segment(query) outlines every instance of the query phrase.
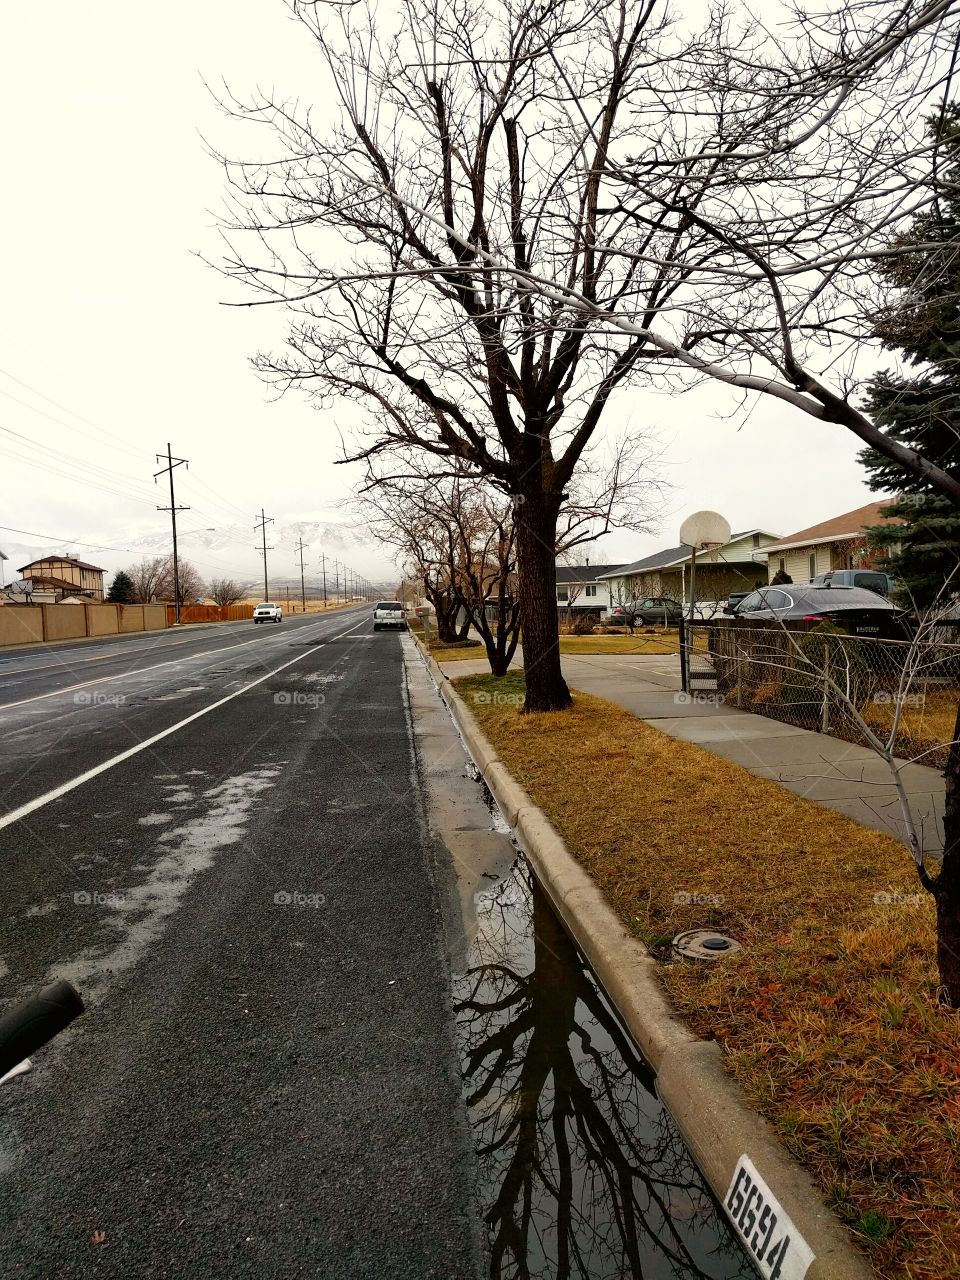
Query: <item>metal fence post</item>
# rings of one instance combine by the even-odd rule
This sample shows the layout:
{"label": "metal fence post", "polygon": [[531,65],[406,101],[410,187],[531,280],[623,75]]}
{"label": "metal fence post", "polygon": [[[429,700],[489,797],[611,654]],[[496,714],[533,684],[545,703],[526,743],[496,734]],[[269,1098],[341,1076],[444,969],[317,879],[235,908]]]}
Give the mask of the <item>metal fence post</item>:
{"label": "metal fence post", "polygon": [[824,661],[824,681],[820,731],[825,734],[829,732],[829,690],[830,668],[830,648],[831,636],[825,636]]}

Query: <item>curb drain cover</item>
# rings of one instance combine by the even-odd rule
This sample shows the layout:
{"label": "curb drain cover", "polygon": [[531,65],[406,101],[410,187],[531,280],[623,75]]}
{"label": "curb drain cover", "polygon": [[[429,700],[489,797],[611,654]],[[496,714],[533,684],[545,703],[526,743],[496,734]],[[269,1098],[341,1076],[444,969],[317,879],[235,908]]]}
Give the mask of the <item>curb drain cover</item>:
{"label": "curb drain cover", "polygon": [[693,929],[681,933],[674,938],[673,947],[676,953],[686,958],[705,960],[714,960],[726,955],[730,955],[742,949],[740,944],[733,939],[709,929]]}

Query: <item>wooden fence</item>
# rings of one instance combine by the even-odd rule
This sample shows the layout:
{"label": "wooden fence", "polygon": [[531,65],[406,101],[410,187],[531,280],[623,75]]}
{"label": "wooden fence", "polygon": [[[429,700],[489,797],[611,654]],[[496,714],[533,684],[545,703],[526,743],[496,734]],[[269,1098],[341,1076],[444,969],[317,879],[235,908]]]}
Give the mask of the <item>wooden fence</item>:
{"label": "wooden fence", "polygon": [[[180,605],[180,623],[197,623],[247,620],[252,618],[255,605],[251,604],[237,604],[225,606],[193,604],[195,605]],[[174,625],[176,620],[175,606],[167,604],[167,625]]]}

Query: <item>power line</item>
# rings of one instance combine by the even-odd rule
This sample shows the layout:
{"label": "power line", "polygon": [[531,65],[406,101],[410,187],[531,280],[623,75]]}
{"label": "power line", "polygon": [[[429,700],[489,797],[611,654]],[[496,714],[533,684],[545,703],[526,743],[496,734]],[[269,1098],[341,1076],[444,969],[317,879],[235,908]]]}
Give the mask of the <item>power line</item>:
{"label": "power line", "polygon": [[73,538],[64,538],[51,535],[41,534],[35,531],[29,531],[7,526],[0,526],[6,532],[15,532],[25,536],[37,538],[44,542],[49,542],[66,545],[81,546],[97,550],[104,550],[127,554],[136,554],[136,549],[128,547],[121,548],[109,546],[102,544],[94,544]]}
{"label": "power line", "polygon": [[99,483],[94,479],[69,473],[51,466],[44,461],[24,456],[6,449],[0,449],[0,453],[17,461],[24,465],[87,487],[101,490],[117,497],[126,498],[131,501],[152,505],[146,498]]}
{"label": "power line", "polygon": [[[111,446],[120,449],[128,453],[139,461],[143,459],[145,451],[139,451],[132,448],[120,438],[91,422],[14,376],[0,367],[0,373],[66,412],[89,424],[104,435],[117,442]],[[68,430],[71,430],[102,445],[105,441],[97,439],[73,424],[65,422],[44,410],[21,399],[0,388],[0,393],[25,408],[47,418]]]}
{"label": "power line", "polygon": [[50,455],[53,461],[66,463],[73,467],[91,472],[112,483],[122,482],[134,485],[142,483],[128,473],[121,472],[48,445],[37,442],[34,438],[0,425],[0,431],[25,442],[31,449],[40,450]]}
{"label": "power line", "polygon": [[[53,535],[7,526],[0,526],[0,530],[38,539],[42,543],[50,543],[56,546],[82,547],[94,550],[103,550],[117,553],[144,556],[150,548],[138,547],[119,547],[102,544],[96,544],[76,538]],[[227,567],[203,560],[191,555],[191,562],[211,568],[223,574],[229,574],[246,581],[246,575],[234,568]],[[187,535],[181,534],[181,538]]]}

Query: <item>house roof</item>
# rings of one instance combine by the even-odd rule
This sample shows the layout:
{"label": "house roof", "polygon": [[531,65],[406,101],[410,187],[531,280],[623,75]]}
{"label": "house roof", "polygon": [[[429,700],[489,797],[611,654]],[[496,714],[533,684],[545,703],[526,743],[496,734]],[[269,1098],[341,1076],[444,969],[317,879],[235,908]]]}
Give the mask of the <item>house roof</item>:
{"label": "house roof", "polygon": [[[616,567],[602,575],[607,577],[631,575],[648,571],[676,566],[688,562],[691,555],[691,548],[684,543],[653,554],[627,565]],[[732,544],[755,533],[764,534],[771,537],[777,537],[771,531],[760,529],[750,529],[732,535],[729,541],[723,546],[728,547]],[[746,561],[738,559],[726,559],[722,562],[732,565],[744,563],[754,563],[748,555]],[[754,549],[766,551],[767,546]]]}
{"label": "house roof", "polygon": [[765,552],[772,553],[821,543],[841,541],[861,535],[871,525],[890,523],[903,523],[898,517],[883,517],[880,513],[882,508],[890,506],[895,499],[887,498],[866,505],[789,535],[776,543],[770,544],[761,549]]}
{"label": "house roof", "polygon": [[585,583],[583,584],[593,583],[598,579],[622,567],[618,565],[598,564],[597,565],[557,566],[556,571],[556,579],[558,584]]}
{"label": "house roof", "polygon": [[44,586],[55,589],[61,589],[73,591],[81,590],[75,582],[71,582],[61,578],[53,574],[43,573],[29,580],[36,586]]}
{"label": "house roof", "polygon": [[102,567],[67,556],[48,555],[40,558],[18,569],[19,573],[23,574],[26,570],[41,565],[51,563],[68,564],[80,568],[102,573],[106,571]]}

